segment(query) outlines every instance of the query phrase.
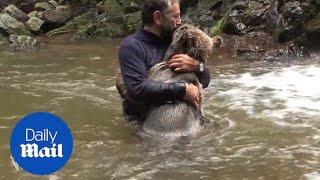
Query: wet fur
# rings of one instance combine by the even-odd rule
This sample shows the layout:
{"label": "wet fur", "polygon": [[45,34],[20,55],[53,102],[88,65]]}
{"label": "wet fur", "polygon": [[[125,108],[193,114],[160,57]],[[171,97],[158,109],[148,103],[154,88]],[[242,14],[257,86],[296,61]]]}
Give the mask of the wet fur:
{"label": "wet fur", "polygon": [[[206,63],[207,60],[212,51],[212,39],[198,28],[190,25],[183,25],[175,31],[172,42],[166,53],[164,62],[157,64],[150,69],[149,74],[149,78],[156,81],[165,82],[183,82],[192,83],[202,89],[201,85],[195,73],[177,73],[172,70],[166,65],[166,61],[174,54],[186,54],[201,62]],[[197,110],[194,106],[185,101],[181,100],[176,102],[170,102],[157,106],[151,107],[147,113],[143,128],[147,133],[157,135],[168,137],[177,137],[195,135],[201,131],[204,120],[201,110]]]}

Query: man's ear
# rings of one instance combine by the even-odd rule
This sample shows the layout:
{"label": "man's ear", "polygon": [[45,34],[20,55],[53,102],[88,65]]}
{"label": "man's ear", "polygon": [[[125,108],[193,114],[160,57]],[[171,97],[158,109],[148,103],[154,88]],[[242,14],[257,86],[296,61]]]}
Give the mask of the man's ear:
{"label": "man's ear", "polygon": [[160,25],[161,25],[162,20],[161,13],[160,11],[155,11],[153,14],[153,19],[155,23],[155,24]]}

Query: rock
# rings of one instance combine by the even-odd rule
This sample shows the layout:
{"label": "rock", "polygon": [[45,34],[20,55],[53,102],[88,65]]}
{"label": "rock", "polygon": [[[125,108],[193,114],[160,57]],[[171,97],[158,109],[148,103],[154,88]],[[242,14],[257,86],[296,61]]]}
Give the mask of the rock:
{"label": "rock", "polygon": [[36,46],[37,44],[38,46],[38,41],[35,39],[29,36],[23,35],[10,35],[9,40],[12,43],[9,45],[15,49],[19,49],[19,50],[21,49],[32,48]]}
{"label": "rock", "polygon": [[50,0],[49,2],[54,8],[58,6],[59,4],[54,0]]}
{"label": "rock", "polygon": [[43,23],[44,23],[44,21],[37,17],[32,17],[26,22],[26,25],[31,31],[35,32],[39,32]]}
{"label": "rock", "polygon": [[126,13],[131,13],[136,12],[141,10],[141,6],[140,6],[131,0],[119,0],[117,1],[121,4],[119,5],[122,6],[123,11]]}
{"label": "rock", "polygon": [[38,11],[34,11],[30,12],[27,16],[30,18],[33,17],[37,17]]}
{"label": "rock", "polygon": [[303,24],[306,20],[304,14],[301,3],[297,1],[292,1],[294,2],[289,2],[283,5],[282,12],[279,16],[277,23],[276,21],[276,26],[273,33],[275,41],[282,43],[290,40],[294,37],[298,36],[302,34],[304,29]]}
{"label": "rock", "polygon": [[79,39],[98,38],[96,37],[103,38],[115,38],[122,37],[128,34],[130,34],[136,31],[141,25],[140,15],[141,13],[139,10],[138,12],[126,14],[121,16],[111,17],[107,16],[109,15],[103,14],[99,15],[96,22],[92,22],[83,28],[79,29],[75,34],[73,38],[74,39]]}
{"label": "rock", "polygon": [[19,9],[14,5],[10,4],[12,5],[7,6],[4,10],[4,12],[8,13],[11,17],[13,17],[19,21],[26,22],[29,18],[24,12]]}
{"label": "rock", "polygon": [[24,24],[18,21],[14,18],[9,15],[10,14],[5,13],[4,14],[0,14],[0,31],[2,30],[9,34],[26,35],[30,34],[28,30],[26,28]]}
{"label": "rock", "polygon": [[41,11],[52,10],[53,8],[54,7],[50,4],[46,2],[39,2],[34,5],[34,6],[36,10]]}
{"label": "rock", "polygon": [[66,16],[58,11],[54,10],[48,10],[43,12],[43,16],[42,18],[45,22],[42,29],[45,31],[43,32],[47,32],[53,29],[60,27],[65,24],[66,21],[68,20]]}
{"label": "rock", "polygon": [[27,14],[33,11],[34,11],[34,4],[37,3],[38,0],[24,0],[24,1],[18,4],[17,5],[18,8]]}
{"label": "rock", "polygon": [[60,25],[65,23],[67,19],[64,15],[65,14],[63,14],[56,10],[48,10],[43,12],[43,15],[42,19],[47,22],[49,23],[58,24]]}
{"label": "rock", "polygon": [[125,23],[122,25],[124,25],[125,33],[128,34],[134,33],[136,31],[141,27],[141,11],[137,11],[139,12],[131,13],[130,14],[126,16]]}
{"label": "rock", "polygon": [[60,13],[60,14],[64,14],[65,17],[66,15],[67,19],[70,19],[71,17],[71,10],[70,6],[65,5],[61,5],[56,7],[56,11]]}
{"label": "rock", "polygon": [[4,45],[8,44],[8,40],[7,39],[4,35],[0,33],[0,46],[3,45]]}
{"label": "rock", "polygon": [[306,39],[309,47],[313,48],[311,49],[318,48],[320,50],[320,17],[320,13],[319,13],[307,24],[306,31]]}
{"label": "rock", "polygon": [[105,1],[102,5],[98,7],[100,11],[108,16],[112,17],[122,15],[124,14],[124,12],[122,8],[122,7],[117,0],[107,0],[109,1]]}
{"label": "rock", "polygon": [[53,30],[47,33],[47,36],[51,37],[52,36],[60,34],[71,33],[75,32],[82,28],[86,27],[89,23],[94,21],[96,20],[98,16],[98,12],[95,10],[91,10],[75,18],[68,22],[67,23],[67,24],[59,28]]}

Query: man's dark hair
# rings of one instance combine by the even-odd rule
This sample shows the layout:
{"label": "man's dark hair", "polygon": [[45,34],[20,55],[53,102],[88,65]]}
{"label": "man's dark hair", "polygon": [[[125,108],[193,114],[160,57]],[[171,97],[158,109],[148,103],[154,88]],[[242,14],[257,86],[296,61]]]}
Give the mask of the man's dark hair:
{"label": "man's dark hair", "polygon": [[178,0],[145,0],[144,4],[143,5],[141,16],[142,24],[145,25],[151,25],[153,22],[153,14],[155,11],[159,11],[162,12],[165,10],[174,3],[180,3],[180,1]]}

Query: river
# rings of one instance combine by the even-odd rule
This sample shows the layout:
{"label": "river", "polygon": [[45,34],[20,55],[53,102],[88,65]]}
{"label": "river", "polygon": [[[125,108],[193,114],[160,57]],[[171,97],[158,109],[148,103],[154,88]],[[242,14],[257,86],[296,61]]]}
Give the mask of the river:
{"label": "river", "polygon": [[[286,59],[279,61],[260,61],[226,60],[221,57],[212,57],[209,64],[212,76],[211,82],[205,93],[203,106],[204,112],[213,124],[218,124],[217,128],[209,130],[202,136],[192,140],[171,143],[145,139],[137,135],[135,127],[126,123],[123,118],[120,100],[114,85],[118,67],[117,54],[120,40],[93,41],[50,44],[28,52],[17,52],[6,49],[0,51],[0,179],[176,179],[260,179],[306,179],[311,180],[320,179],[320,111],[320,59],[315,54],[312,58]],[[49,111],[59,116],[66,121],[72,131],[74,139],[74,147],[71,159],[63,169],[49,176],[35,176],[27,173],[19,168],[10,156],[9,141],[11,132],[16,122],[22,117],[33,111]]]}

